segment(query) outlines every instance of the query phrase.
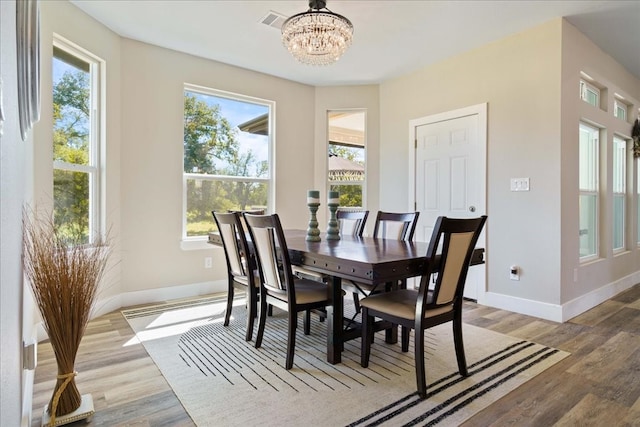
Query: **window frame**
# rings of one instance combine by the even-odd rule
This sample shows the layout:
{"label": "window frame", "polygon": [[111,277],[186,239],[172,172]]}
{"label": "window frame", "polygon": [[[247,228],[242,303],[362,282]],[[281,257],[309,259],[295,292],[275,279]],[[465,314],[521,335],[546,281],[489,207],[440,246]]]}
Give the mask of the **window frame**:
{"label": "window frame", "polygon": [[[627,205],[628,183],[628,140],[618,135],[613,134],[613,143],[612,164],[612,218],[611,225],[612,229],[611,238],[613,254],[627,251],[627,238],[626,238],[628,226]],[[620,246],[615,246],[616,237],[615,222],[615,216],[616,212],[615,207],[616,200],[622,200],[622,228],[620,237],[622,242]],[[621,158],[615,154],[619,150],[622,154]],[[621,167],[622,169],[618,175],[617,167]],[[622,144],[621,148],[616,146]],[[621,190],[616,187],[621,186]]]}
{"label": "window frame", "polygon": [[[613,116],[621,120],[626,121],[627,119],[628,112],[629,106],[624,102],[619,99],[615,98],[614,97]],[[620,110],[622,113],[622,118],[618,113]]]}
{"label": "window frame", "polygon": [[[187,194],[188,180],[193,179],[207,181],[250,182],[265,183],[267,187],[267,212],[275,212],[275,142],[276,102],[264,99],[193,84],[185,83],[183,87],[181,100],[184,105],[185,93],[190,92],[202,95],[229,99],[235,101],[261,105],[268,109],[268,133],[267,138],[269,146],[267,150],[268,154],[268,178],[192,173],[184,172],[184,135],[182,143],[182,214],[181,247],[185,250],[203,248],[202,243],[207,241],[208,236],[187,236],[187,209],[188,205]],[[182,111],[182,119],[184,122],[184,106]]]}
{"label": "window frame", "polygon": [[106,61],[96,55],[59,35],[54,33],[52,43],[52,58],[68,62],[55,54],[55,48],[77,60],[89,65],[90,87],[89,147],[88,165],[84,165],[57,160],[53,160],[53,173],[57,170],[68,172],[74,172],[87,173],[89,178],[89,209],[88,230],[89,234],[88,243],[92,244],[106,235],[105,206],[105,190],[104,186],[106,169],[104,162],[105,154],[105,140],[104,125],[106,118],[105,110],[106,100]]}
{"label": "window frame", "polygon": [[360,180],[339,180],[331,181],[329,178],[330,169],[329,171],[328,156],[327,160],[326,174],[327,190],[331,190],[332,186],[360,186],[362,195],[362,206],[343,206],[344,209],[362,210],[367,208],[367,159],[368,155],[367,132],[367,118],[368,112],[366,108],[354,108],[352,109],[333,109],[327,110],[326,119],[327,117],[327,155],[332,145],[340,145],[345,147],[360,148],[359,144],[351,144],[347,143],[341,144],[337,142],[332,142],[331,137],[331,117],[333,114],[348,113],[363,113],[363,144],[362,146],[364,162],[364,179]]}
{"label": "window frame", "polygon": [[[587,103],[587,104],[591,105],[595,107],[599,107],[600,105],[601,94],[601,90],[597,87],[591,83],[584,79],[580,79],[580,99]],[[595,103],[590,103],[586,95],[589,91],[595,95]]]}
{"label": "window frame", "polygon": [[[579,179],[578,188],[579,186],[579,199],[585,196],[595,196],[595,216],[594,220],[595,228],[594,232],[595,242],[595,252],[591,254],[583,255],[578,254],[581,263],[588,262],[599,258],[600,254],[600,204],[601,200],[600,195],[600,160],[601,138],[601,129],[591,124],[581,120],[578,129],[580,133],[584,127],[595,133],[597,139],[593,154],[595,158],[594,171],[591,171],[591,178],[595,181],[594,188],[583,188]],[[579,155],[579,175],[583,174],[581,167],[582,155]],[[582,218],[579,217],[579,225]],[[582,231],[579,228],[579,235]]]}

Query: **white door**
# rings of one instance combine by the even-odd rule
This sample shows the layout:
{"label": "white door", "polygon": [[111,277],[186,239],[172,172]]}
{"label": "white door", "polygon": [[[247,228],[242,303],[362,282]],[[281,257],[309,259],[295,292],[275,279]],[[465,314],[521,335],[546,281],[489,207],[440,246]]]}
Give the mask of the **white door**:
{"label": "white door", "polygon": [[[416,240],[429,241],[437,216],[444,216],[461,218],[476,217],[486,213],[486,104],[427,117],[412,121],[415,151],[414,156],[414,192],[415,207],[420,213],[416,236]],[[465,297],[476,300],[485,288],[485,265],[470,267],[464,293]],[[478,242],[478,247],[485,247],[485,235],[484,230]]]}

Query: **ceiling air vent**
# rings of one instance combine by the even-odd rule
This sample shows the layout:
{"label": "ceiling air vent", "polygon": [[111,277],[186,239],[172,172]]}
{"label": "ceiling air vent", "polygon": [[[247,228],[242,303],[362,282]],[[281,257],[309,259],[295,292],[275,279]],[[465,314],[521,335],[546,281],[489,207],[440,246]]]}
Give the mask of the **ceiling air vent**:
{"label": "ceiling air vent", "polygon": [[269,12],[265,17],[260,20],[261,23],[280,30],[283,24],[287,17],[279,13],[273,11],[269,11]]}

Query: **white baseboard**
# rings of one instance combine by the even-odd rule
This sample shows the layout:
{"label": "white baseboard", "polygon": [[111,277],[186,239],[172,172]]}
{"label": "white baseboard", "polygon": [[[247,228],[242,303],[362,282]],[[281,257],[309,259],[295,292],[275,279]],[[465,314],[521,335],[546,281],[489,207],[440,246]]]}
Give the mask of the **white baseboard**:
{"label": "white baseboard", "polygon": [[[227,284],[226,280],[221,280],[207,282],[150,289],[123,293],[97,300],[90,316],[90,320],[125,307],[142,304],[155,303],[176,299],[187,298],[227,291]],[[48,337],[40,321],[36,326],[38,342],[45,341]]]}
{"label": "white baseboard", "polygon": [[640,282],[640,272],[635,272],[630,275],[626,276],[595,290],[570,301],[563,305],[563,322],[568,320],[598,305],[620,293],[632,287],[636,284]]}
{"label": "white baseboard", "polygon": [[478,301],[480,304],[522,314],[528,315],[557,322],[562,322],[562,308],[560,305],[552,304],[501,294],[490,292],[485,292]]}
{"label": "white baseboard", "polygon": [[95,305],[102,308],[96,311],[96,317],[121,308],[131,306],[142,304],[155,303],[177,299],[193,297],[215,293],[224,292],[228,289],[226,280],[220,280],[184,285],[174,286],[122,293],[106,301],[101,301]]}
{"label": "white baseboard", "polygon": [[580,296],[562,305],[553,304],[490,292],[486,292],[477,300],[480,304],[561,323],[565,322],[578,315],[604,302],[640,282],[640,272],[636,272],[630,275],[603,286],[586,294]]}

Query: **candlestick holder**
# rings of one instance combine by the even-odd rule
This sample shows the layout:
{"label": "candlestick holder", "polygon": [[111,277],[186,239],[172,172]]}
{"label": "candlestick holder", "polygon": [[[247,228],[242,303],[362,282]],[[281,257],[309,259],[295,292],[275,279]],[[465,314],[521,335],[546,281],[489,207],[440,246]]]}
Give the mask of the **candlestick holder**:
{"label": "candlestick holder", "polygon": [[329,191],[328,196],[328,200],[327,204],[330,212],[330,217],[328,223],[326,240],[340,240],[339,225],[336,216],[337,209],[339,205],[339,192],[335,191]]}
{"label": "candlestick holder", "polygon": [[307,205],[310,212],[310,219],[308,223],[307,233],[305,241],[317,242],[321,241],[316,214],[320,205],[319,200],[319,191],[315,190],[309,190],[307,197]]}

